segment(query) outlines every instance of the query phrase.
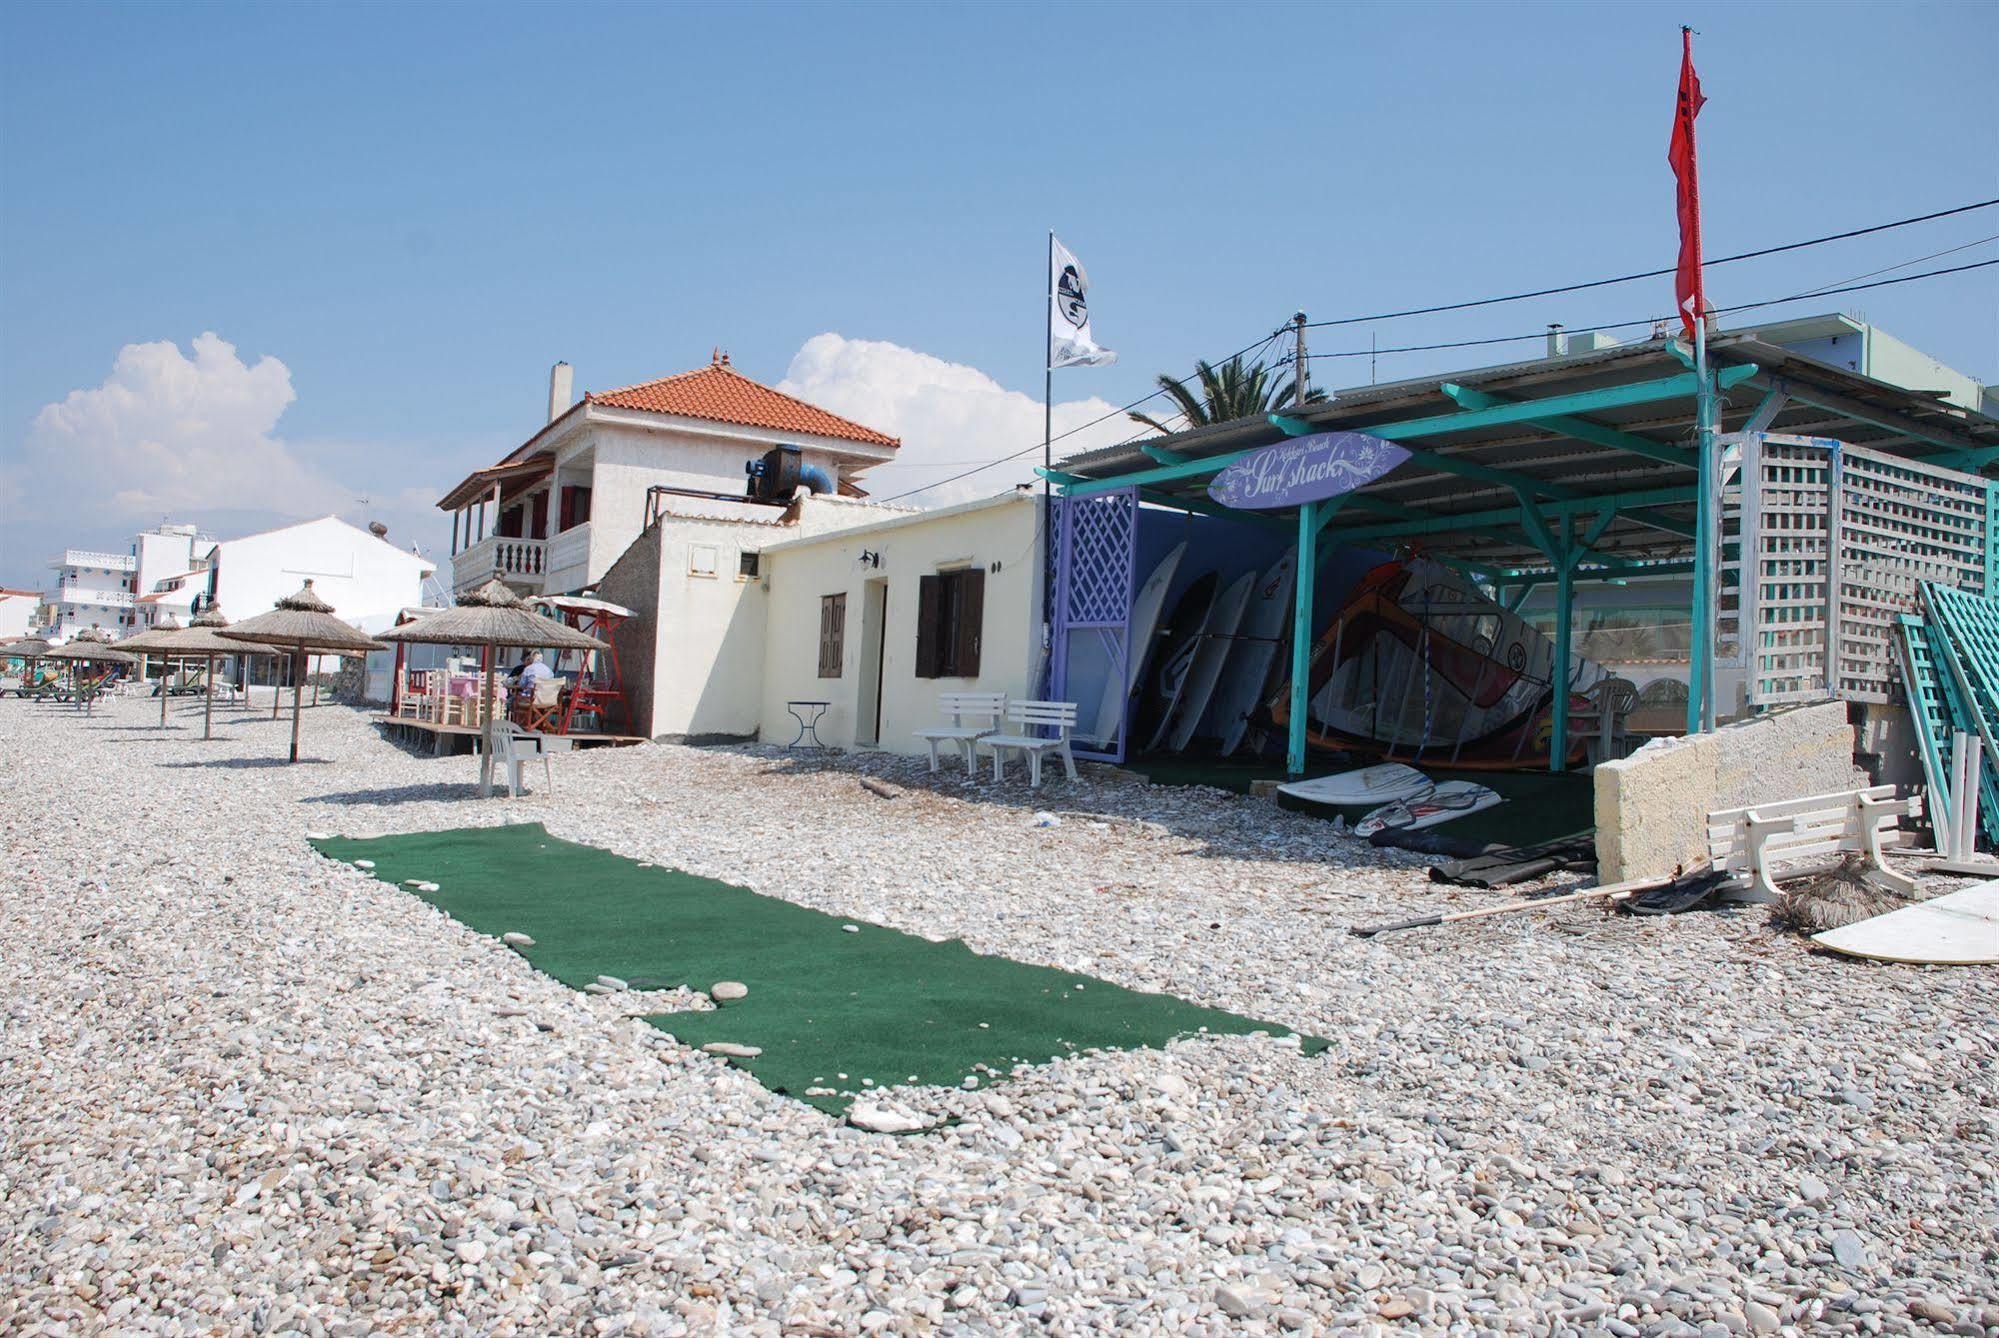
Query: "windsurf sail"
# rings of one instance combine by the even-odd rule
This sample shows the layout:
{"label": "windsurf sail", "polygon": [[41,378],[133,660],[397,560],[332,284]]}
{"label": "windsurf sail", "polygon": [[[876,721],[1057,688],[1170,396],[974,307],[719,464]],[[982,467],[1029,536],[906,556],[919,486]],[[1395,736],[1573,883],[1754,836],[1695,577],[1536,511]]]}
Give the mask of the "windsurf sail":
{"label": "windsurf sail", "polygon": [[[1317,641],[1310,664],[1307,738],[1319,747],[1381,746],[1385,751],[1463,759],[1467,752],[1523,763],[1549,755],[1555,648],[1551,640],[1517,615],[1485,596],[1468,577],[1433,559],[1418,555],[1371,569]],[[1571,656],[1571,695],[1585,693],[1607,674],[1601,666],[1579,656]],[[1281,728],[1289,723],[1289,683],[1271,700],[1271,716]],[[1581,744],[1572,729],[1571,747]]]}

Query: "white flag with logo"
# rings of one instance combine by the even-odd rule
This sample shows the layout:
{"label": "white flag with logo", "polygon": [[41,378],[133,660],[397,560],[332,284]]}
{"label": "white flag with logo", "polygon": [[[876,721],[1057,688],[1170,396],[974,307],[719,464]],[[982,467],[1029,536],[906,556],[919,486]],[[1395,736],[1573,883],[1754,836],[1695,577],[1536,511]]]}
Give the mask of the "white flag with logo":
{"label": "white flag with logo", "polygon": [[1116,361],[1116,353],[1097,345],[1092,336],[1087,298],[1087,277],[1078,259],[1058,241],[1051,238],[1050,321],[1048,365],[1051,369],[1077,365],[1090,366],[1110,364]]}

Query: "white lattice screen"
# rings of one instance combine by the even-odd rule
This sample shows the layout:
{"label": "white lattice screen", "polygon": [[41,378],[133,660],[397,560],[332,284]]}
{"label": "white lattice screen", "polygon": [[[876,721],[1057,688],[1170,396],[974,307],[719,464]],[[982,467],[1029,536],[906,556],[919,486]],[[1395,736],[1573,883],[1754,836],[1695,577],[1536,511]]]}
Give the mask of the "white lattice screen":
{"label": "white lattice screen", "polygon": [[1724,486],[1722,584],[1717,630],[1717,666],[1740,683],[1748,704],[1761,707],[1832,697],[1865,702],[1886,702],[1895,674],[1894,619],[1915,607],[1917,581],[1928,580],[1982,595],[1991,581],[1993,486],[1979,476],[1895,457],[1829,439],[1770,434],[1736,434],[1723,440],[1739,463]]}

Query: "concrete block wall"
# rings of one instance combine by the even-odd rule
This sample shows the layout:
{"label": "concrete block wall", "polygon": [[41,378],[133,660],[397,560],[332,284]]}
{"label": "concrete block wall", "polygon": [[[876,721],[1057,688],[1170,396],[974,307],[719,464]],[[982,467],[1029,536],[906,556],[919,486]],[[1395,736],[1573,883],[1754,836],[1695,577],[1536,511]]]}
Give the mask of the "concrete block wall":
{"label": "concrete block wall", "polygon": [[1605,883],[1672,873],[1676,867],[1695,868],[1707,860],[1706,815],[1712,811],[1861,788],[1871,781],[1855,760],[1856,739],[1846,703],[1835,701],[1776,712],[1726,726],[1706,735],[1654,740],[1626,758],[1598,765],[1593,776],[1599,875]]}

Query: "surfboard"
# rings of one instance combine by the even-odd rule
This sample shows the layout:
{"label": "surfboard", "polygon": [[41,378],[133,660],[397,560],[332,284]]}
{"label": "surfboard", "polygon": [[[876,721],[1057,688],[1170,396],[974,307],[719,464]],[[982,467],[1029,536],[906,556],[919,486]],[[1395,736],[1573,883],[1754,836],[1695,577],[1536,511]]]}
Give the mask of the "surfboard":
{"label": "surfboard", "polygon": [[1340,808],[1363,807],[1374,808],[1389,802],[1421,796],[1435,788],[1434,782],[1413,767],[1398,763],[1383,763],[1352,771],[1278,786],[1278,793],[1308,805]]}
{"label": "surfboard", "polygon": [[1847,955],[1881,961],[1914,964],[1999,964],[1999,881],[1989,881],[1813,936],[1813,942]]}
{"label": "surfboard", "polygon": [[1292,614],[1292,592],[1295,579],[1295,548],[1268,569],[1254,588],[1237,635],[1236,651],[1229,657],[1209,711],[1208,728],[1220,738],[1220,756],[1229,756],[1240,747],[1254,710],[1264,697],[1264,689],[1284,640],[1285,627]]}
{"label": "surfboard", "polygon": [[1428,794],[1388,803],[1362,817],[1354,826],[1355,836],[1369,837],[1382,830],[1416,831],[1436,826],[1503,803],[1502,796],[1489,788],[1470,781],[1454,780],[1436,785]]}
{"label": "surfboard", "polygon": [[1151,649],[1166,596],[1188,545],[1183,541],[1172,549],[1161,559],[1133,598],[1123,676],[1108,672],[1095,724],[1095,742],[1108,746],[1115,737],[1130,697],[1137,685]]}
{"label": "surfboard", "polygon": [[1207,711],[1218,682],[1237,644],[1235,638],[1258,575],[1255,571],[1241,574],[1217,599],[1208,625],[1193,660],[1181,698],[1169,722],[1167,745],[1172,752],[1185,751]]}
{"label": "surfboard", "polygon": [[1184,691],[1191,668],[1216,605],[1219,582],[1218,573],[1211,571],[1199,575],[1182,594],[1162,636],[1157,668],[1150,674],[1151,687],[1144,700],[1143,721],[1151,726],[1145,751],[1157,751],[1165,737],[1168,723]]}

